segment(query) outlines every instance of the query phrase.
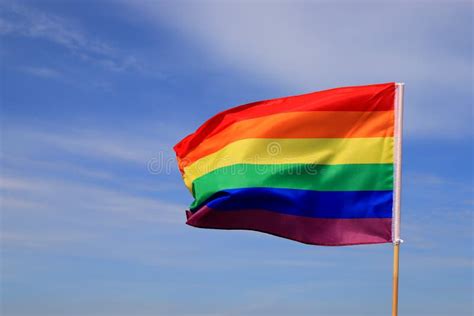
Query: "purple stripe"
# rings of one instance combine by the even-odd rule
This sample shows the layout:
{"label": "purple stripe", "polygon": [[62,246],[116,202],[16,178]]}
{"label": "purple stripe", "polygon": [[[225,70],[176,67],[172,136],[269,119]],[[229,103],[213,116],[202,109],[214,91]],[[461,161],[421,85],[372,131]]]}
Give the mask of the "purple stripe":
{"label": "purple stripe", "polygon": [[284,214],[258,209],[251,209],[228,211],[223,212],[204,206],[195,213],[187,212],[187,224],[193,226],[203,228],[252,230],[266,233],[308,244],[331,246],[337,246],[363,244],[387,243],[392,241],[391,231],[392,219],[388,218],[326,219],[328,218],[311,218]]}

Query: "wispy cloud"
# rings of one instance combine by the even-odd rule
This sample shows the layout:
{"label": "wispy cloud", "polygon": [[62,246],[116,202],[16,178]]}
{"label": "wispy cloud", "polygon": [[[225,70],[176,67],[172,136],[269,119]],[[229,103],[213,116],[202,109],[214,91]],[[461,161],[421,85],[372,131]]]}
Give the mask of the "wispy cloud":
{"label": "wispy cloud", "polygon": [[2,21],[0,33],[5,34],[14,33],[29,37],[46,39],[58,44],[62,45],[72,50],[81,51],[83,50],[100,54],[111,54],[114,50],[103,42],[96,40],[90,40],[80,29],[78,25],[73,25],[72,22],[57,16],[39,11],[35,9],[10,3],[3,2],[2,6],[5,11],[2,17]]}
{"label": "wispy cloud", "polygon": [[[61,180],[48,180],[35,178],[9,177],[1,176],[0,181],[0,186],[3,198],[2,205],[4,216],[10,215],[17,216],[27,211],[31,216],[48,213],[79,219],[84,213],[108,214],[115,217],[110,219],[112,224],[124,216],[126,221],[132,219],[166,223],[181,222],[185,205],[167,202],[161,199],[146,197],[92,184]],[[19,209],[18,205],[25,205]],[[35,206],[30,208],[30,204]]]}
{"label": "wispy cloud", "polygon": [[8,230],[2,232],[0,235],[1,242],[4,247],[14,247],[16,248],[21,247],[37,249],[48,248],[60,246],[71,246],[71,244],[87,240],[95,239],[94,233],[64,231],[60,232],[42,232],[41,234],[29,232],[9,232]]}
{"label": "wispy cloud", "polygon": [[45,127],[8,124],[2,132],[2,140],[0,190],[2,215],[2,245],[11,249],[26,248],[40,251],[55,249],[83,249],[83,254],[97,242],[95,256],[102,250],[122,254],[112,240],[117,232],[139,230],[146,225],[163,233],[184,222],[184,212],[186,205],[174,201],[165,193],[180,188],[165,170],[156,176],[147,169],[147,161],[161,153],[164,162],[166,156],[175,171],[175,163],[168,140],[159,135],[158,124],[149,130],[129,130],[125,133],[115,129],[109,130],[78,126],[59,130]]}
{"label": "wispy cloud", "polygon": [[468,255],[462,257],[460,256],[448,256],[445,254],[437,256],[435,255],[427,255],[416,253],[417,254],[410,253],[406,255],[405,261],[405,265],[409,266],[411,265],[422,266],[426,268],[458,269],[470,269],[474,268],[474,260],[472,256],[469,257]]}
{"label": "wispy cloud", "polygon": [[43,78],[59,78],[62,76],[60,72],[54,69],[46,67],[20,67],[20,70],[24,72],[24,73],[31,74],[31,75]]}
{"label": "wispy cloud", "polygon": [[[122,52],[106,41],[97,38],[87,33],[80,24],[68,19],[52,14],[43,12],[34,8],[7,2],[1,2],[0,7],[2,10],[0,17],[0,35],[12,35],[45,40],[56,44],[72,52],[76,56],[84,61],[92,63],[110,71],[118,72],[130,70],[135,71],[143,71],[144,67],[136,57]],[[52,70],[41,67],[26,67],[25,71],[33,75],[48,77],[52,77]]]}
{"label": "wispy cloud", "polygon": [[[161,136],[158,125],[155,129],[136,131],[126,130],[126,132],[116,129],[111,130],[83,127],[72,127],[59,130],[44,128],[32,128],[25,125],[9,125],[5,131],[4,139],[6,143],[4,154],[7,158],[12,155],[12,151],[31,157],[44,150],[53,154],[66,153],[108,161],[109,160],[140,164],[146,168],[147,164],[151,159],[159,157],[168,167],[175,164],[174,156],[169,139],[165,139]],[[24,145],[18,147],[18,142]]]}
{"label": "wispy cloud", "polygon": [[[472,72],[472,53],[460,38],[472,38],[469,3],[458,2],[454,5],[441,2],[427,6],[420,2],[395,3],[386,1],[358,3],[342,2],[335,4],[323,2],[232,2],[178,2],[173,5],[160,2],[144,2],[128,1],[129,5],[159,26],[165,23],[184,36],[199,49],[208,52],[212,59],[246,74],[285,87],[291,94],[343,85],[396,81],[403,81],[407,83],[406,127],[407,135],[418,137],[458,137],[472,132],[469,119]],[[439,102],[432,102],[440,88],[449,91],[451,100],[457,99],[455,107]],[[454,19],[457,23],[445,23]],[[446,34],[442,37],[435,34]]]}

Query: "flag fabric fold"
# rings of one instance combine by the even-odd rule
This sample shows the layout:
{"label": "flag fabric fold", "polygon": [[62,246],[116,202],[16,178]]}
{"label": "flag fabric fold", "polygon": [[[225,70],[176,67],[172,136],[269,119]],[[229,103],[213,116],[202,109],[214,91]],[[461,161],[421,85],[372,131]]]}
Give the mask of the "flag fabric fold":
{"label": "flag fabric fold", "polygon": [[254,230],[310,244],[333,246],[391,242],[394,192],[394,155],[395,103],[396,83],[381,84],[339,88],[302,95],[262,101],[232,108],[216,115],[207,121],[193,133],[186,137],[174,147],[184,183],[195,198],[187,213],[187,225],[204,228]]}

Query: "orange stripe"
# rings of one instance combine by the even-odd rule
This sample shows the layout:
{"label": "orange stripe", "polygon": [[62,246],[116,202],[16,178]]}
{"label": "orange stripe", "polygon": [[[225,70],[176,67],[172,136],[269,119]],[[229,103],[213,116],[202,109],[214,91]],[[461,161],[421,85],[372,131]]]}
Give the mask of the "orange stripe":
{"label": "orange stripe", "polygon": [[205,139],[202,143],[180,160],[180,166],[184,168],[199,159],[221,149],[234,141],[251,138],[356,138],[379,137],[392,137],[394,132],[394,111],[388,111],[353,111],[312,111],[310,112],[300,112],[280,113],[257,118],[239,121],[229,126],[217,134]]}
{"label": "orange stripe", "polygon": [[193,133],[186,137],[174,146],[177,156],[181,158],[185,157],[188,153],[197,147],[207,138],[220,132],[232,124],[239,121],[249,119],[280,113],[315,111],[390,111],[394,109],[395,83],[387,83],[374,85],[345,87],[315,92],[307,94],[261,101],[251,103],[231,108],[217,114],[208,120]]}

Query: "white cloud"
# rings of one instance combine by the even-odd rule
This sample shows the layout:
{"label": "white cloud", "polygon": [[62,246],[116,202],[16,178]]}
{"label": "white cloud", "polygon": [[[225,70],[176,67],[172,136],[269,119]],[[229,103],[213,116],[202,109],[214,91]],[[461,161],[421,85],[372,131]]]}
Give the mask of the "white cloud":
{"label": "white cloud", "polygon": [[0,177],[0,189],[9,190],[34,190],[36,186],[27,181],[23,179],[14,178],[10,178]]}
{"label": "white cloud", "polygon": [[21,67],[20,70],[28,74],[39,77],[44,78],[60,78],[62,74],[58,71],[54,69],[46,67]]}
{"label": "white cloud", "polygon": [[49,150],[55,153],[62,152],[68,152],[77,155],[90,157],[107,161],[112,160],[114,162],[118,161],[141,164],[146,168],[147,164],[151,159],[159,157],[163,163],[170,165],[175,163],[174,156],[170,144],[160,136],[158,127],[152,131],[130,131],[95,129],[85,127],[75,128],[63,128],[60,130],[53,130],[46,128],[31,128],[25,125],[20,126],[10,126],[6,127],[4,135],[5,146],[2,153],[7,158],[15,153],[30,156],[39,153],[44,150]]}
{"label": "white cloud", "polygon": [[131,220],[167,223],[183,223],[183,210],[187,207],[169,202],[162,199],[147,197],[124,191],[76,181],[56,180],[49,180],[36,178],[14,177],[1,176],[0,180],[2,197],[2,211],[4,217],[42,217],[48,214],[88,222],[89,220],[84,214],[94,214],[99,218],[109,218],[106,224],[126,223]]}
{"label": "white cloud", "polygon": [[[2,132],[0,191],[2,215],[2,230],[8,232],[6,243],[19,246],[45,248],[52,247],[61,247],[75,241],[67,232],[74,232],[87,234],[110,230],[110,234],[118,229],[136,229],[144,225],[153,225],[155,229],[166,230],[171,224],[182,224],[185,220],[184,211],[187,205],[174,202],[162,193],[184,188],[169,180],[170,175],[165,168],[159,175],[151,174],[147,167],[147,160],[157,156],[161,149],[163,162],[167,161],[176,173],[175,162],[171,155],[171,146],[162,138],[156,136],[161,134],[156,126],[152,134],[146,130],[122,132],[118,130],[100,130],[83,127],[57,130],[30,125],[9,125]],[[77,240],[80,244],[88,241]],[[26,231],[23,225],[28,225]]]}
{"label": "white cloud", "polygon": [[[17,5],[12,3],[2,2],[0,4],[3,14],[0,15],[0,35],[13,35],[45,40],[49,41],[67,49],[72,52],[79,58],[108,70],[117,72],[129,70],[144,72],[144,66],[133,56],[125,54],[105,41],[94,37],[86,32],[81,25],[71,20],[52,14],[40,11],[31,7]],[[36,76],[50,77],[54,74],[50,70],[43,67],[25,67],[26,72]]]}
{"label": "white cloud", "polygon": [[[469,103],[472,57],[468,49],[463,52],[452,44],[464,47],[463,40],[472,37],[471,24],[465,12],[469,10],[469,4],[427,3],[359,2],[339,2],[335,4],[327,2],[223,2],[211,1],[166,3],[128,1],[129,5],[158,25],[166,24],[171,29],[183,35],[198,48],[208,53],[209,59],[240,71],[246,75],[287,87],[291,94],[343,85],[361,84],[404,80],[407,84],[406,111],[406,130],[409,136],[457,136],[461,133],[470,133]],[[465,100],[449,106],[441,101],[432,103],[438,89],[444,89],[454,100],[461,89]],[[422,96],[416,99],[413,95]]]}
{"label": "white cloud", "polygon": [[48,248],[66,244],[68,245],[86,240],[94,239],[95,236],[91,233],[83,232],[72,232],[68,231],[56,232],[51,233],[51,232],[34,233],[30,232],[14,232],[4,231],[0,234],[0,238],[3,246],[14,247],[39,248]]}

